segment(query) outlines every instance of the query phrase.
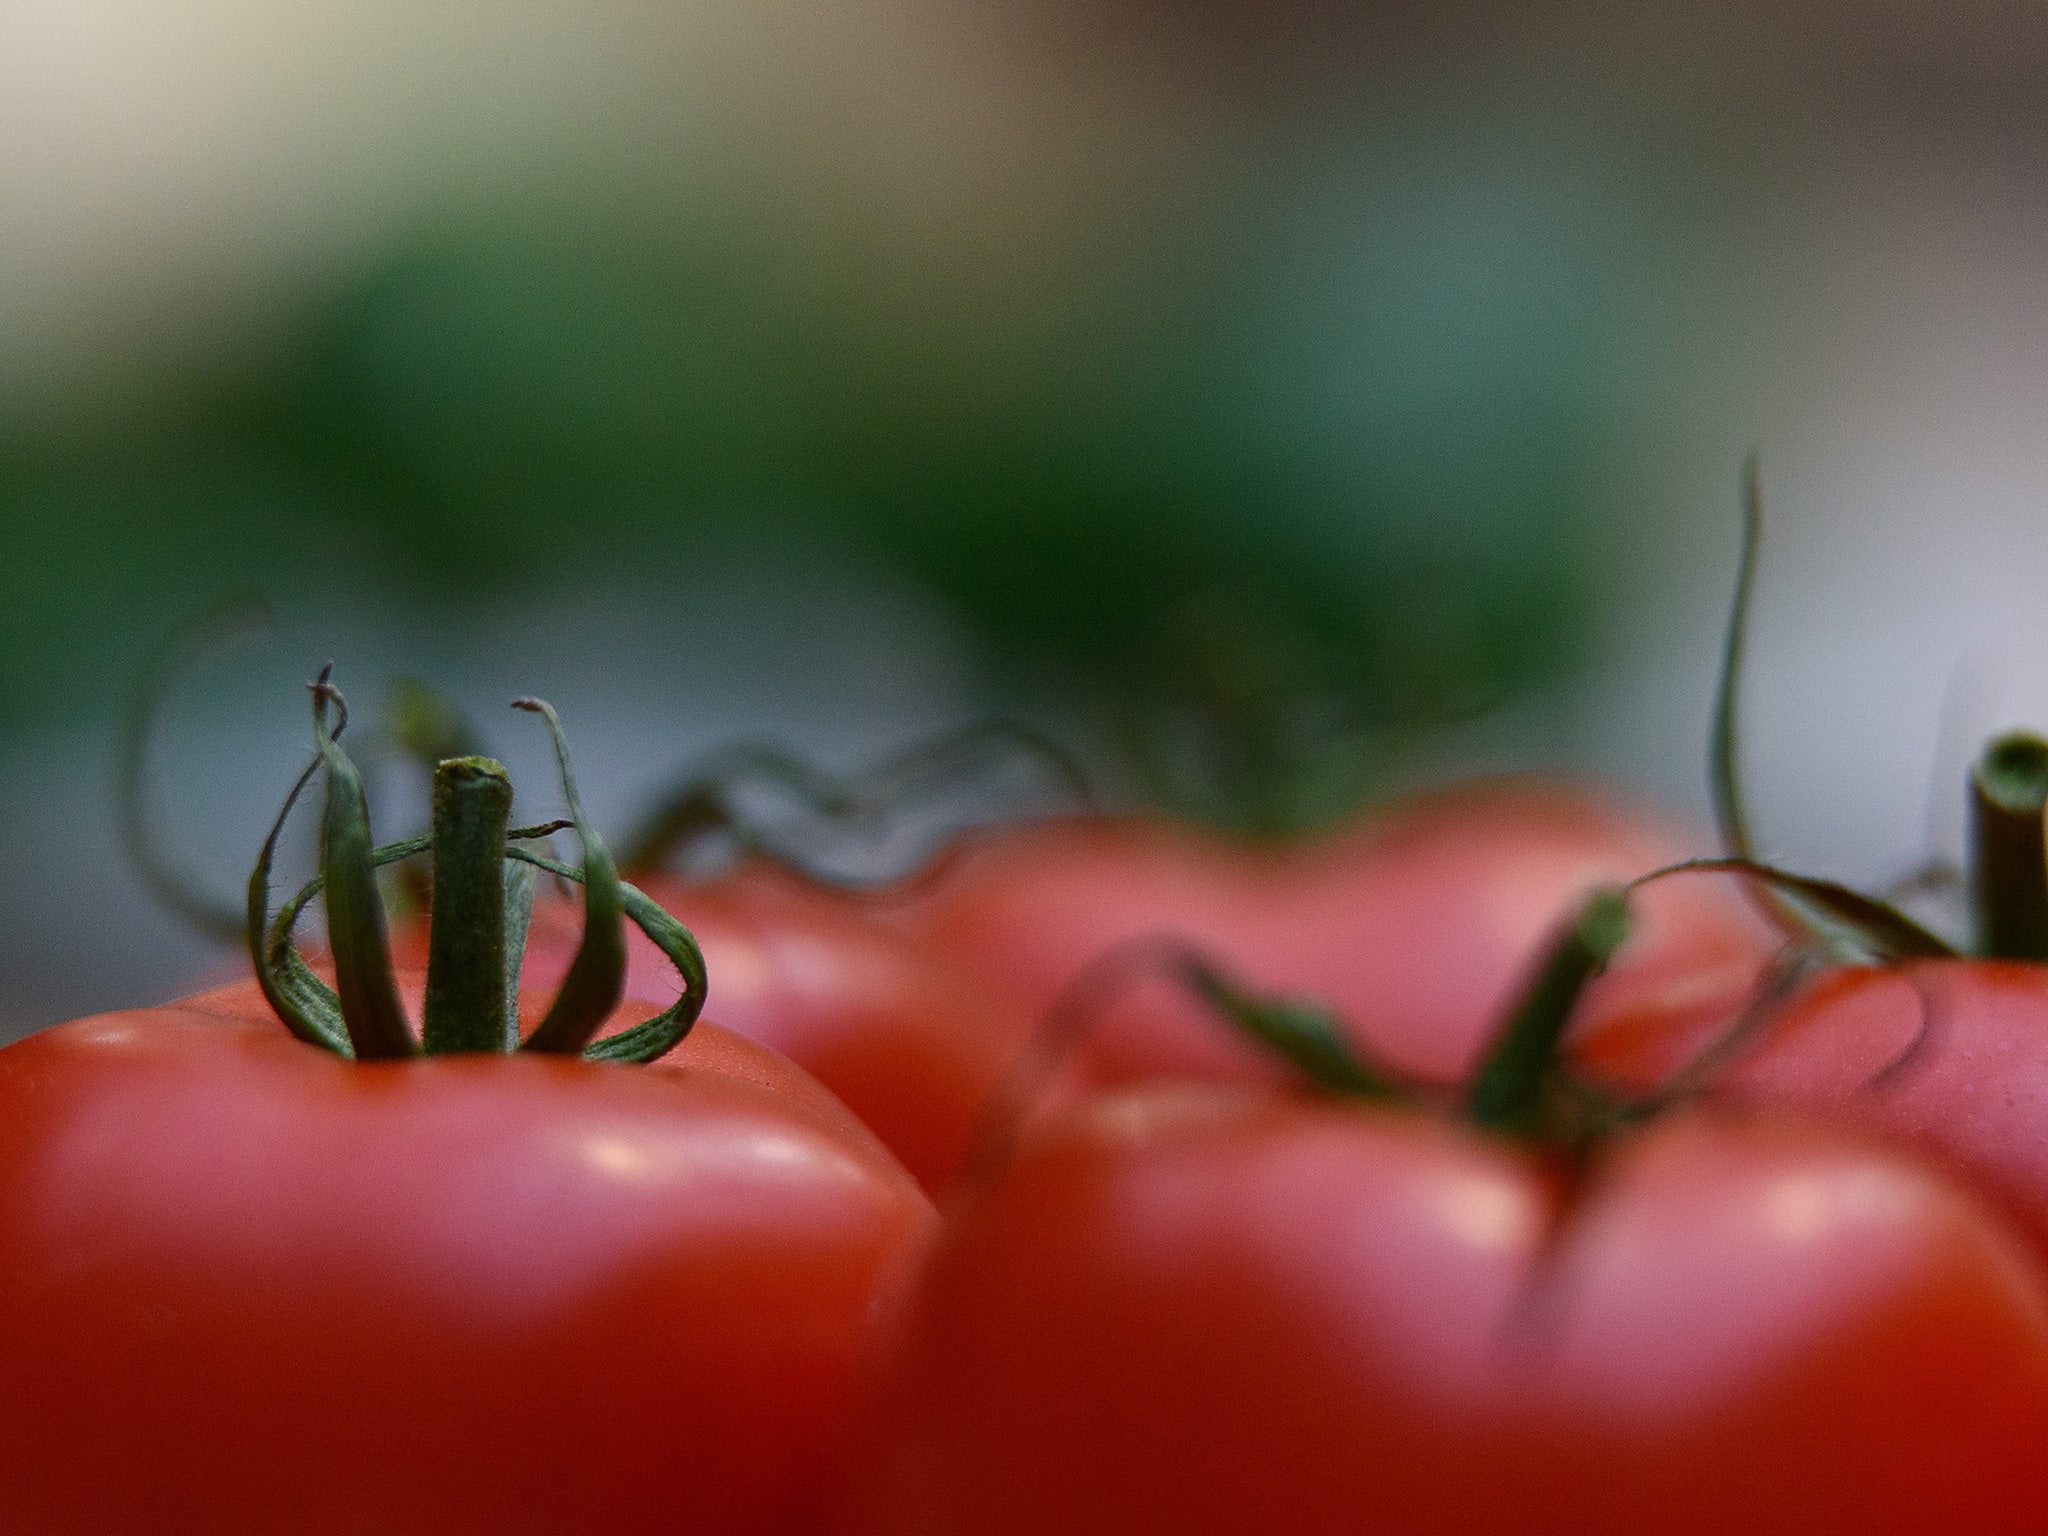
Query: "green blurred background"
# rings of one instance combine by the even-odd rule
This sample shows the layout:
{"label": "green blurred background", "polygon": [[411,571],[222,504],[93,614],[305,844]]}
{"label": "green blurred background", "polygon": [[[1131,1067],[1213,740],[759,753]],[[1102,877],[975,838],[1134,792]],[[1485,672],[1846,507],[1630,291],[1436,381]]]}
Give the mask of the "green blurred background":
{"label": "green blurred background", "polygon": [[[1155,0],[860,0],[838,5],[263,4],[252,0],[21,0],[0,15],[0,552],[14,578],[0,616],[0,770],[21,855],[0,1024],[16,1028],[186,985],[218,962],[132,892],[105,811],[114,710],[154,638],[222,595],[260,589],[281,615],[272,640],[207,664],[174,697],[155,809],[196,877],[232,892],[303,745],[301,679],[330,654],[366,701],[395,673],[424,672],[479,715],[516,691],[548,690],[570,721],[600,813],[619,828],[694,751],[765,731],[840,765],[992,712],[1040,720],[1079,744],[1120,795],[1256,835],[1307,828],[1448,762],[1586,764],[1659,793],[1693,783],[1738,457],[1760,440],[1809,500],[1844,455],[1832,425],[1851,401],[1925,419],[1872,389],[1911,338],[1864,334],[1942,256],[1890,237],[1957,164],[2006,186],[2035,130],[1985,107],[1987,85],[2023,96],[2035,52],[1965,11],[1939,29],[1825,6],[1636,8],[1606,16],[1491,4],[1229,7]],[[1897,772],[1924,739],[1887,756],[1859,807],[1898,819]],[[1840,533],[1784,555],[1777,571],[1841,572]],[[520,732],[491,722],[516,770],[543,771]]]}

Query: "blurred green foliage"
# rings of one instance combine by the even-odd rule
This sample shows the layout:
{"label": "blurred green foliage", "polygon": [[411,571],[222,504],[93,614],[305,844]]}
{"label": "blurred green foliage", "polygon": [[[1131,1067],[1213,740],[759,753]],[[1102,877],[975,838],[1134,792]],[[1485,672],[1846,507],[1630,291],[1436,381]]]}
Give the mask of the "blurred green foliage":
{"label": "blurred green foliage", "polygon": [[335,545],[373,549],[397,582],[510,596],[629,549],[636,567],[671,572],[680,604],[694,579],[680,534],[706,525],[784,542],[818,539],[880,555],[953,604],[980,637],[997,701],[1051,700],[1100,720],[1156,799],[1251,828],[1299,824],[1348,805],[1402,734],[1487,708],[1566,663],[1599,573],[1592,557],[1615,415],[1610,386],[1624,309],[1611,293],[1612,255],[1563,204],[1516,189],[1325,185],[1312,171],[1179,227],[1117,242],[1057,280],[928,288],[851,234],[792,236],[766,220],[552,204],[425,223],[344,282],[309,294],[270,345],[167,374],[149,397],[52,429],[0,431],[0,549],[18,580],[0,622],[0,708],[16,720],[51,717],[112,692],[148,634],[231,586],[261,585],[283,602],[331,568]]}

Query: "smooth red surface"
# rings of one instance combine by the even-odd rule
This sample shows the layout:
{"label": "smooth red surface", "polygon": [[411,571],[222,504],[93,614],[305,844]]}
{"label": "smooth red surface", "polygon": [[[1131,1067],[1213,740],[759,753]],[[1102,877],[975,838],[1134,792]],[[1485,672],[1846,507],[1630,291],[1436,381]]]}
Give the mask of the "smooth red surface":
{"label": "smooth red surface", "polygon": [[928,1230],[931,1207],[907,1175],[834,1100],[770,1053],[702,1024],[662,1072],[544,1058],[458,1057],[363,1065],[293,1042],[245,983],[163,1008],[80,1019],[0,1050],[0,1529],[12,1533],[440,1533],[809,1532],[842,1436],[853,1373],[879,1300]]}
{"label": "smooth red surface", "polygon": [[842,1536],[1129,1536],[1142,1532],[1517,1536],[2019,1532],[2048,1530],[2048,1318],[2040,1269],[2004,1227],[1957,1187],[1901,1153],[1769,1118],[1679,1116],[1618,1145],[1569,1202],[1556,1172],[1518,1147],[1421,1116],[1184,1083],[1101,1098],[1041,1133],[982,1198],[955,1211],[909,1299],[842,1513]]}
{"label": "smooth red surface", "polygon": [[[1103,820],[1032,825],[988,835],[898,917],[908,930],[977,982],[980,994],[1038,1016],[1088,962],[1117,943],[1150,933],[1191,938],[1261,989],[1310,996],[1332,1006],[1365,1045],[1399,1067],[1439,1080],[1462,1080],[1528,977],[1546,940],[1594,887],[1626,879],[1701,851],[1676,832],[1604,795],[1554,782],[1516,779],[1477,784],[1386,807],[1320,839],[1288,847],[1243,846],[1160,822]],[[1728,879],[1688,876],[1646,888],[1632,904],[1636,933],[1581,1006],[1583,1028],[1652,1027],[1663,1038],[1719,1022],[1742,1003],[1759,967],[1781,941]],[[1087,1048],[1087,1065],[1098,1082],[1138,1081],[1164,1071],[1226,1078],[1272,1075],[1268,1059],[1162,985],[1108,1015]]]}
{"label": "smooth red surface", "polygon": [[[693,883],[656,875],[635,882],[691,930],[705,957],[711,987],[704,1017],[786,1055],[836,1094],[929,1190],[942,1188],[961,1168],[983,1107],[1020,1051],[1033,1021],[1018,1009],[971,989],[946,961],[872,918],[849,898],[763,866],[749,865],[717,880]],[[524,986],[544,994],[559,982],[581,936],[581,909],[577,901],[546,898],[536,905],[522,977]],[[681,991],[674,968],[629,924],[628,997],[666,1007]],[[403,959],[424,962],[425,928],[413,924],[395,936]]]}

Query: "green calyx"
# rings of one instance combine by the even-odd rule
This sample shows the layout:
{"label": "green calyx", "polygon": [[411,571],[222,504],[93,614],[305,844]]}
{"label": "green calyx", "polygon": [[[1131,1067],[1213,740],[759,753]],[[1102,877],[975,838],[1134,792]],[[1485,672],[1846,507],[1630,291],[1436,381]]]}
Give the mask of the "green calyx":
{"label": "green calyx", "polygon": [[1630,932],[1627,891],[1604,888],[1593,893],[1561,929],[1463,1091],[1447,1096],[1440,1088],[1407,1080],[1362,1056],[1330,1014],[1310,1003],[1259,996],[1228,980],[1214,964],[1191,952],[1174,955],[1174,970],[1188,989],[1237,1029],[1284,1058],[1318,1089],[1341,1095],[1392,1103],[1437,1104],[1480,1128],[1551,1146],[1579,1146],[1634,1116],[1640,1107],[1613,1102],[1568,1070],[1561,1053],[1565,1032],[1585,988],[1604,968]]}
{"label": "green calyx", "polygon": [[[701,1010],[708,986],[702,957],[688,931],[643,893],[618,879],[604,846],[584,817],[559,720],[545,703],[522,699],[515,706],[542,715],[553,740],[571,818],[538,826],[510,828],[511,784],[501,765],[476,755],[444,759],[434,770],[433,832],[427,837],[374,847],[360,776],[339,743],[347,722],[346,705],[324,671],[313,685],[316,754],[290,792],[259,853],[247,895],[245,935],[260,987],[284,1025],[305,1042],[357,1060],[397,1059],[423,1053],[532,1051],[620,1062],[651,1061],[682,1041]],[[538,870],[578,883],[584,888],[584,935],[557,997],[524,1042],[517,1033],[517,979]],[[416,1037],[399,998],[374,870],[421,853],[433,855],[432,908],[422,1026]],[[642,929],[677,969],[684,985],[679,1001],[652,1019],[600,1041],[594,1037],[623,994],[626,918]],[[325,775],[320,872],[273,916],[269,911],[269,881],[277,844],[289,812],[317,772]],[[335,977],[332,988],[306,964],[291,938],[298,919],[313,898],[324,894]],[[585,853],[581,869],[521,846],[566,828],[576,831]]]}

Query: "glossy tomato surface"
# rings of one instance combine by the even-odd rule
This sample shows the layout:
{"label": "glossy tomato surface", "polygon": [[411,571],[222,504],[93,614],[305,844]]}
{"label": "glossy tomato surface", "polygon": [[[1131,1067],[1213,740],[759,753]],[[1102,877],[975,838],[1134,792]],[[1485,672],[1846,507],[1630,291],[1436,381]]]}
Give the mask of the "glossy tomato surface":
{"label": "glossy tomato surface", "polygon": [[[1368,1047],[1398,1067],[1440,1080],[1461,1080],[1529,975],[1544,942],[1594,887],[1624,880],[1700,851],[1681,834],[1605,795],[1560,783],[1516,779],[1476,784],[1387,807],[1320,839],[1289,847],[1237,845],[1165,823],[1109,820],[1045,823],[988,835],[899,914],[904,926],[977,980],[980,994],[1039,1015],[1092,958],[1139,935],[1170,934],[1194,940],[1260,989],[1311,996],[1332,1007]],[[1659,882],[1635,898],[1636,935],[1582,1004],[1583,1026],[1697,1030],[1734,1012],[1780,939],[1728,880],[1701,878]],[[1086,1052],[1094,1076],[1105,1083],[1143,1079],[1164,1070],[1222,1077],[1268,1075],[1274,1070],[1257,1051],[1160,987],[1107,1017]]]}
{"label": "glossy tomato surface", "polygon": [[0,1398],[0,1530],[24,1533],[420,1533],[803,1532],[815,1529],[826,1467],[839,1452],[852,1373],[879,1297],[929,1228],[930,1205],[906,1174],[833,1100],[773,1054],[701,1024],[661,1072],[556,1058],[467,1055],[358,1065],[291,1040],[246,984],[160,1008],[77,1020],[0,1050],[0,1348],[10,1387]]}
{"label": "glossy tomato surface", "polygon": [[838,1528],[849,1536],[1290,1532],[1452,1536],[1620,1536],[1624,1533],[2010,1532],[2048,1529],[2048,1316],[2041,1267],[1996,1219],[1939,1174],[1894,1151],[1783,1120],[1686,1114],[1620,1144],[1571,1192],[1555,1167],[1513,1144],[1418,1115],[1185,1083],[1102,1097],[1040,1132],[994,1185],[952,1215],[901,1316]]}
{"label": "glossy tomato surface", "polygon": [[[1019,1053],[1034,1021],[1018,1008],[970,987],[947,960],[871,917],[855,900],[756,863],[704,883],[644,875],[636,883],[691,930],[705,956],[710,987],[705,1016],[790,1058],[838,1096],[929,1190],[944,1188],[961,1167],[982,1109]],[[536,905],[522,977],[525,985],[543,994],[559,983],[580,938],[581,912],[577,902],[548,897]],[[629,927],[628,997],[665,1007],[680,993],[676,972],[648,940]],[[424,925],[400,930],[406,958],[424,960]]]}

